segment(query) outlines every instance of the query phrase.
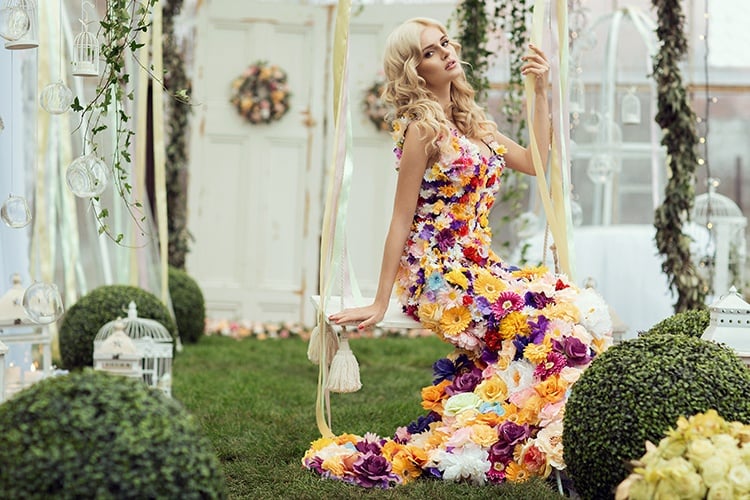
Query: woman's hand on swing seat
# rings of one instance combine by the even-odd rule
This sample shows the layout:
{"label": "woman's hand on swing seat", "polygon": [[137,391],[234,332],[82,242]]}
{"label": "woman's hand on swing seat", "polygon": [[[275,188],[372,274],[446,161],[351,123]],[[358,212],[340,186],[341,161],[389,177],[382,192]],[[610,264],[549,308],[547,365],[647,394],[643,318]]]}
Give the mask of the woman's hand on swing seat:
{"label": "woman's hand on swing seat", "polygon": [[345,309],[337,313],[331,314],[328,319],[333,323],[337,325],[344,325],[357,323],[357,330],[363,330],[372,326],[383,320],[387,308],[374,303],[368,306]]}

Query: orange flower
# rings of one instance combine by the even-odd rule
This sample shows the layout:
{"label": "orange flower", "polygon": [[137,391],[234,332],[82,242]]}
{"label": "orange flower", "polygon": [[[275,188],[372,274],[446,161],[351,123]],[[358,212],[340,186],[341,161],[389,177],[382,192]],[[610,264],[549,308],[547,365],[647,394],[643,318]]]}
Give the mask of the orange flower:
{"label": "orange flower", "polygon": [[539,419],[538,415],[541,409],[549,402],[533,392],[532,393],[533,395],[529,397],[524,401],[522,406],[518,410],[516,421],[517,424],[522,425],[526,423],[533,425],[537,424]]}
{"label": "orange flower", "polygon": [[547,402],[557,402],[563,399],[568,386],[559,376],[555,375],[548,378],[540,383],[534,388],[538,395]]}
{"label": "orange flower", "polygon": [[426,463],[428,458],[426,451],[420,448],[411,445],[402,448],[395,456],[392,461],[392,468],[393,472],[399,475],[403,480],[405,484],[419,477],[422,472],[422,466]]}
{"label": "orange flower", "polygon": [[421,394],[423,399],[422,406],[424,409],[434,411],[441,415],[443,414],[443,398],[445,395],[445,388],[453,382],[446,380],[442,380],[439,384],[422,388]]}
{"label": "orange flower", "polygon": [[521,465],[511,461],[507,465],[505,469],[506,475],[506,479],[511,482],[515,482],[517,483],[526,481],[530,479],[531,475],[530,471]]}
{"label": "orange flower", "polygon": [[424,302],[419,305],[417,313],[420,322],[425,328],[432,329],[437,329],[443,315],[443,308],[439,304],[428,302]]}
{"label": "orange flower", "polygon": [[393,457],[399,453],[403,448],[404,446],[395,441],[389,440],[382,446],[381,453],[387,460],[392,461]]}

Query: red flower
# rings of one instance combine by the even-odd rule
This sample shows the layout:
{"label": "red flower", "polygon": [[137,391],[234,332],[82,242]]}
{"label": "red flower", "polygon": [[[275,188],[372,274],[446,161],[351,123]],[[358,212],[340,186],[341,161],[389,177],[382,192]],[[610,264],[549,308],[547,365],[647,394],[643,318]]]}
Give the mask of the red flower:
{"label": "red flower", "polygon": [[473,297],[470,295],[466,294],[465,296],[464,294],[462,301],[464,306],[468,306],[472,304],[473,302]]}
{"label": "red flower", "polygon": [[485,184],[486,187],[490,187],[490,186],[494,185],[494,184],[496,180],[496,175],[493,174],[493,175],[488,178]]}
{"label": "red flower", "polygon": [[479,252],[477,248],[472,246],[468,246],[463,248],[463,252],[465,257],[474,262],[481,265],[484,264],[485,259]]}
{"label": "red flower", "polygon": [[555,290],[558,291],[569,287],[569,285],[564,283],[563,283],[561,279],[558,279],[555,286]]}
{"label": "red flower", "polygon": [[492,329],[488,329],[485,335],[484,340],[487,348],[494,352],[499,352],[502,348],[502,339],[500,335],[499,331]]}

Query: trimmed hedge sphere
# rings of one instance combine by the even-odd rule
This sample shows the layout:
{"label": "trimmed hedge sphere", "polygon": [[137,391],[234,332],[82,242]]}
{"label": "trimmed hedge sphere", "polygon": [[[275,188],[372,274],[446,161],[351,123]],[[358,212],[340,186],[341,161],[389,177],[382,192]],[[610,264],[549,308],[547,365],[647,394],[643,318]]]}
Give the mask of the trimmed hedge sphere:
{"label": "trimmed hedge sphere", "polygon": [[202,291],[196,281],[185,272],[173,267],[169,267],[169,290],[176,321],[181,340],[185,342],[194,343],[199,341],[205,331],[205,301]]}
{"label": "trimmed hedge sphere", "polygon": [[707,309],[689,310],[678,313],[663,320],[652,327],[640,335],[647,335],[655,333],[662,333],[681,334],[696,337],[700,337],[708,327],[710,323],[710,311]]}
{"label": "trimmed hedge sphere", "polygon": [[594,360],[574,386],[565,407],[563,441],[565,461],[576,491],[585,499],[613,498],[615,487],[628,475],[627,462],[640,458],[645,452],[645,440],[658,443],[668,429],[675,425],[679,416],[689,416],[714,408],[726,420],[750,423],[750,371],[729,347],[686,335],[650,334],[615,345]]}
{"label": "trimmed hedge sphere", "polygon": [[226,487],[220,467],[211,445],[199,432],[199,425],[179,404],[136,380],[87,369],[64,376],[46,379],[23,391],[0,407],[0,489],[4,498],[162,498],[203,499],[226,498]]}
{"label": "trimmed hedge sphere", "polygon": [[94,289],[75,303],[64,315],[59,332],[60,354],[63,367],[69,370],[93,366],[93,342],[99,329],[107,323],[121,317],[126,318],[129,301],[135,301],[137,308],[138,316],[158,321],[167,328],[174,339],[176,335],[176,325],[167,307],[154,295],[140,288],[126,285],[108,285]]}

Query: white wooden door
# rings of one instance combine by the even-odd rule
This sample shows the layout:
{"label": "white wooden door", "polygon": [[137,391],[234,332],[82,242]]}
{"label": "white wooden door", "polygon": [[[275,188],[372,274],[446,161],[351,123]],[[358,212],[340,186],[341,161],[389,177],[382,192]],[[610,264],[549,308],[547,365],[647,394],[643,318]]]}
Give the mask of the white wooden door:
{"label": "white wooden door", "polygon": [[[310,315],[307,297],[317,289],[318,245],[321,206],[320,199],[323,146],[327,10],[321,7],[228,0],[211,0],[205,3],[199,16],[196,60],[194,134],[192,139],[189,199],[189,228],[195,239],[185,265],[201,286],[210,317],[259,321],[299,321]],[[278,65],[286,71],[292,94],[290,111],[279,121],[271,124],[252,125],[243,121],[230,104],[230,82],[249,65],[259,60]]]}

